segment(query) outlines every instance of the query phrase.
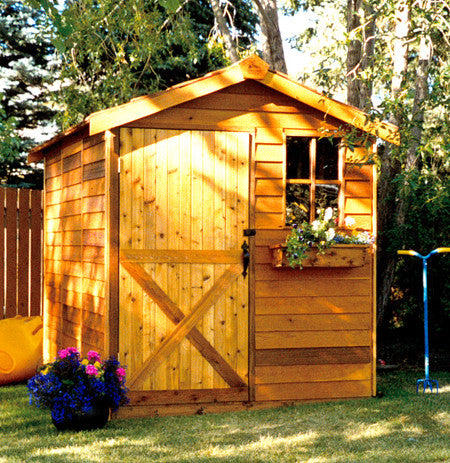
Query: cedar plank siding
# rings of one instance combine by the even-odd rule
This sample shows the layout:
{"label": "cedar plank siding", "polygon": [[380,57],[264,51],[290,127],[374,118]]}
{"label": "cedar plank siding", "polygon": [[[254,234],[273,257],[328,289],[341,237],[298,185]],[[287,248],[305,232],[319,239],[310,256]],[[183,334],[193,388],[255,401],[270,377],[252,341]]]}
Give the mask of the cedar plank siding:
{"label": "cedar plank siding", "polygon": [[74,346],[85,352],[91,350],[106,351],[105,340],[105,268],[104,261],[105,229],[105,145],[102,136],[86,137],[87,133],[82,133],[86,138],[70,138],[68,142],[56,146],[45,158],[44,243],[45,274],[44,279],[44,319],[47,345],[44,349],[47,361],[51,360],[62,347]]}
{"label": "cedar plank siding", "polygon": [[[283,243],[288,232],[284,224],[284,205],[285,135],[306,136],[321,136],[320,129],[337,130],[343,123],[328,116],[325,124],[323,113],[253,81],[246,81],[205,97],[199,98],[129,124],[128,127],[247,131],[254,134],[253,198],[253,224],[257,231],[254,241],[254,308],[249,317],[254,320],[252,363],[250,370],[253,374],[250,379],[256,401],[287,401],[368,396],[375,394],[373,297],[374,263],[371,253],[362,267],[345,269],[335,268],[276,269],[272,267],[269,246]],[[356,227],[374,232],[374,165],[356,166],[365,153],[357,150],[346,154],[343,185],[345,191],[342,218],[350,216],[356,220]]]}

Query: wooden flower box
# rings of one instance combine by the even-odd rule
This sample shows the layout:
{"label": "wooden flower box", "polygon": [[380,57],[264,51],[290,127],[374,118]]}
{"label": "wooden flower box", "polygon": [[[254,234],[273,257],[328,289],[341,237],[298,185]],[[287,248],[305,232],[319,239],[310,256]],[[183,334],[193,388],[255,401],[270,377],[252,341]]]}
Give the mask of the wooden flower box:
{"label": "wooden flower box", "polygon": [[[335,245],[326,250],[324,254],[318,254],[318,248],[313,246],[310,250],[308,258],[302,263],[303,267],[348,267],[346,268],[360,267],[364,265],[370,249],[370,245],[360,244],[343,244],[339,245]],[[277,244],[270,247],[272,254],[272,265],[277,268],[290,266],[286,254],[286,244]]]}

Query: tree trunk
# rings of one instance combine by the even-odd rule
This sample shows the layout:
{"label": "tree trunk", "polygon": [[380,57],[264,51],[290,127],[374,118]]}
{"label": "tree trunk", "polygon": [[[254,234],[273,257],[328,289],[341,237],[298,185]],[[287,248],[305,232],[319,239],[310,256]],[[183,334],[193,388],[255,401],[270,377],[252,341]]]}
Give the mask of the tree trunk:
{"label": "tree trunk", "polygon": [[254,0],[260,21],[261,30],[263,37],[263,59],[269,64],[272,69],[286,73],[287,73],[287,69],[284,55],[282,39],[279,27],[278,18],[278,13],[276,0]]}
{"label": "tree trunk", "polygon": [[[375,25],[375,20],[371,3],[363,0],[347,0],[347,31],[350,36],[353,32],[354,37],[348,42],[347,57],[347,102],[356,107],[367,111],[372,107],[371,103],[372,89],[371,84],[360,77],[361,72],[368,68],[371,64],[373,60],[375,49],[374,45]],[[360,38],[356,38],[359,34]]]}
{"label": "tree trunk", "polygon": [[237,52],[237,48],[233,40],[225,18],[222,10],[220,6],[219,0],[210,0],[211,6],[214,14],[215,20],[225,43],[225,46],[230,58],[232,63],[239,61],[239,57]]}
{"label": "tree trunk", "polygon": [[424,103],[428,96],[428,73],[431,62],[432,52],[431,38],[427,36],[420,38],[418,62],[415,81],[415,91],[413,107],[411,135],[411,139],[407,154],[406,167],[407,170],[413,169],[417,163],[417,150],[421,143],[423,129],[424,115]]}
{"label": "tree trunk", "polygon": [[[367,1],[363,4],[363,8],[365,20],[363,40],[363,46],[361,66],[362,71],[371,68],[374,62],[375,48],[375,34],[376,30],[374,9],[371,1]],[[372,110],[372,84],[370,79],[365,79],[361,84],[360,93],[361,91],[360,104],[360,108],[366,111]]]}
{"label": "tree trunk", "polygon": [[[360,81],[357,76],[359,68],[361,64],[362,47],[361,41],[353,37],[348,43],[347,54],[347,103],[356,107],[361,108],[360,93]],[[347,33],[350,34],[361,26],[360,19],[360,11],[362,0],[347,0]]]}
{"label": "tree trunk", "polygon": [[[395,273],[397,255],[390,245],[392,224],[397,215],[398,209],[402,200],[397,197],[397,189],[393,180],[400,172],[401,166],[397,156],[393,155],[394,148],[388,144],[380,156],[381,165],[378,186],[378,229],[377,252],[377,267],[378,271],[377,280],[378,284],[377,295],[378,325],[382,325],[386,317],[386,307],[389,300]],[[409,46],[408,41],[410,30],[410,12],[408,0],[402,0],[397,7],[395,21],[395,34],[393,42],[393,50],[392,61],[393,73],[391,85],[391,101],[395,102],[399,97],[404,85],[408,61]],[[400,125],[402,121],[401,111],[391,113],[389,121],[396,125]]]}
{"label": "tree trunk", "polygon": [[[420,38],[419,50],[414,89],[415,89],[412,113],[410,122],[411,128],[407,143],[408,143],[404,170],[405,176],[405,182],[408,182],[408,174],[412,173],[417,167],[418,155],[418,151],[421,144],[424,118],[424,103],[428,96],[428,73],[431,62],[432,49],[430,37],[426,36]],[[406,214],[410,204],[407,196],[403,195],[397,202],[397,223],[402,226],[405,222]]]}

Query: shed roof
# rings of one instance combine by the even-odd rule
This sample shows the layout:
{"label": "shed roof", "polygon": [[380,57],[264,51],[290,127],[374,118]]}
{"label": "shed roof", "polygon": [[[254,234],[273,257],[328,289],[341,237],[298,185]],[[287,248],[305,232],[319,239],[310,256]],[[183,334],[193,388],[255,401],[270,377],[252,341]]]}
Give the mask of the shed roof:
{"label": "shed roof", "polygon": [[176,85],[160,92],[135,98],[124,104],[96,112],[86,117],[84,121],[76,126],[70,128],[46,142],[31,150],[28,157],[29,162],[37,162],[43,158],[46,150],[66,137],[87,128],[91,136],[155,114],[169,108],[218,91],[242,82],[248,79],[252,79],[309,106],[321,111],[326,114],[391,143],[399,144],[399,135],[397,127],[389,123],[378,120],[372,120],[368,114],[354,107],[325,96],[317,91],[298,82],[283,73],[271,70],[268,64],[255,54],[228,67],[209,73],[202,77]]}

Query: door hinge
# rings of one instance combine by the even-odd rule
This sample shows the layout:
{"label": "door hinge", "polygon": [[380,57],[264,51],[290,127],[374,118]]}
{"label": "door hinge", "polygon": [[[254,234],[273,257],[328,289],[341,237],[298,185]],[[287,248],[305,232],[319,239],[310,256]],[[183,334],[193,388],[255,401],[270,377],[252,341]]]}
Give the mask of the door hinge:
{"label": "door hinge", "polygon": [[254,236],[256,235],[256,230],[254,229],[244,229],[243,231],[243,235],[247,237]]}

